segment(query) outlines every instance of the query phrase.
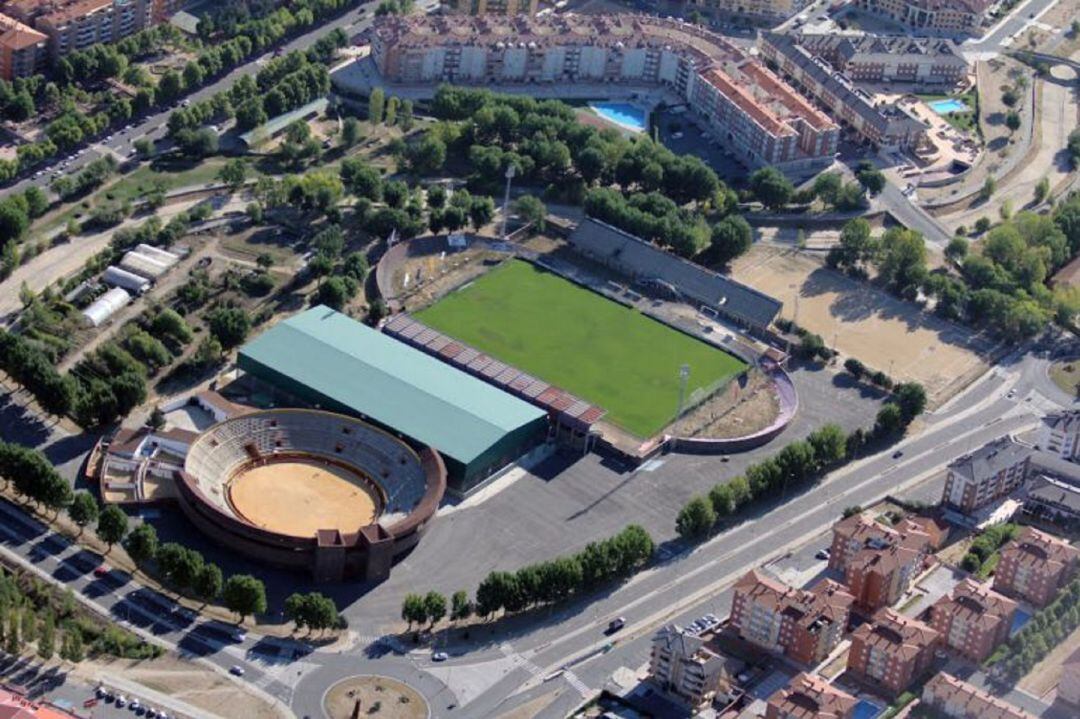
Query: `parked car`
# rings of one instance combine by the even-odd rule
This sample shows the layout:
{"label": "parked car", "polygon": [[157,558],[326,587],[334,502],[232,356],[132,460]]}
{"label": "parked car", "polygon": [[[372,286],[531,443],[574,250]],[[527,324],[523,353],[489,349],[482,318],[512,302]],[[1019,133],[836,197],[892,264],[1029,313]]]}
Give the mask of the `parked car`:
{"label": "parked car", "polygon": [[435,650],[432,654],[432,660],[435,662],[440,662],[448,660],[448,655],[446,652],[439,650]]}
{"label": "parked car", "polygon": [[903,454],[904,454],[902,450],[898,450],[892,454],[892,459],[897,459],[903,456]]}
{"label": "parked car", "polygon": [[233,665],[228,671],[235,676],[240,677],[244,676],[245,672],[244,668],[238,665]]}
{"label": "parked car", "polygon": [[625,618],[620,616],[610,621],[606,631],[607,634],[612,634],[622,629],[626,624]]}

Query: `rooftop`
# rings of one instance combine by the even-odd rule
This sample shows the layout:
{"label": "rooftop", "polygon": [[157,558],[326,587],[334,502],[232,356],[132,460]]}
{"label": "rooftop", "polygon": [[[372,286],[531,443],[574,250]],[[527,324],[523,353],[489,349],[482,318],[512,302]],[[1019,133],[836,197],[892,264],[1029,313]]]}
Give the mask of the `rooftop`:
{"label": "rooftop", "polygon": [[879,647],[889,654],[897,654],[905,658],[913,658],[937,641],[938,633],[926,624],[915,619],[904,616],[888,608],[884,608],[875,613],[872,620],[861,625],[852,633],[852,640],[860,640],[869,646]]}
{"label": "rooftop", "polygon": [[987,444],[969,454],[959,458],[949,465],[949,470],[953,473],[974,482],[997,474],[1030,459],[1034,450],[1030,447],[1020,443],[1009,437],[1004,437]]}
{"label": "rooftop", "polygon": [[794,588],[754,568],[735,583],[735,591],[745,596],[753,603],[769,607],[789,617],[798,624],[812,630],[816,623],[822,620],[833,623],[846,623],[854,598],[843,585],[828,579],[823,580],[809,590]]}
{"label": "rooftop", "polygon": [[1005,545],[1001,552],[1002,561],[1009,558],[1023,565],[1044,567],[1047,571],[1056,572],[1060,568],[1080,559],[1080,550],[1063,540],[1031,527],[1024,527],[1019,536]]}
{"label": "rooftop", "polygon": [[956,707],[957,715],[976,717],[983,719],[1036,719],[1033,715],[1003,700],[979,689],[974,686],[943,672],[939,672],[925,684],[923,698],[931,704],[946,704],[951,707]]}
{"label": "rooftop", "polygon": [[48,39],[46,35],[6,15],[0,14],[0,44],[15,50],[19,50],[42,43],[47,42]]}
{"label": "rooftop", "polygon": [[1002,622],[1011,622],[1011,617],[1017,607],[1017,603],[994,591],[988,582],[981,584],[968,577],[953,588],[951,595],[941,597],[933,607],[932,612],[945,612],[955,617],[961,617],[969,624],[974,623],[986,629],[992,629]]}
{"label": "rooftop", "polygon": [[432,447],[463,464],[470,463],[511,432],[543,419],[544,412],[424,353],[329,308],[320,305],[279,323],[239,350],[240,369],[261,366],[324,397]]}
{"label": "rooftop", "polygon": [[778,711],[778,716],[794,719],[845,719],[851,715],[858,701],[854,696],[834,687],[821,677],[803,672],[794,677],[790,684],[778,690],[768,699],[768,703]]}

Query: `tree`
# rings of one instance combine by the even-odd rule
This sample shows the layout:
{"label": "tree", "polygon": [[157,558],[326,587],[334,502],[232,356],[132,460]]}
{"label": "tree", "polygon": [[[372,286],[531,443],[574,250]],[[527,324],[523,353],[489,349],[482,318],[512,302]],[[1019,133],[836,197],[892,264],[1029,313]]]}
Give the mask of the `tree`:
{"label": "tree", "polygon": [[116,505],[110,503],[101,512],[97,522],[96,532],[101,539],[106,542],[110,551],[114,544],[122,541],[127,533],[128,527],[128,518],[125,512]]}
{"label": "tree", "polygon": [[387,126],[392,126],[396,123],[397,119],[398,110],[400,106],[400,101],[396,96],[392,96],[386,101],[385,108],[385,112],[384,121]]}
{"label": "tree", "polygon": [[246,312],[240,308],[231,308],[221,307],[207,314],[207,319],[211,333],[221,344],[223,348],[227,349],[237,346],[243,342],[251,328],[251,322]]}
{"label": "tree", "polygon": [[124,542],[124,546],[129,555],[138,565],[153,560],[157,555],[159,544],[157,533],[153,525],[143,523],[138,525],[129,533]]}
{"label": "tree", "polygon": [[0,244],[20,240],[25,233],[29,225],[29,219],[24,208],[10,198],[0,203]]}
{"label": "tree", "polygon": [[893,397],[899,407],[905,423],[909,423],[925,409],[927,398],[924,388],[920,384],[912,382],[897,385],[894,390]]}
{"label": "tree", "polygon": [[1043,176],[1036,185],[1034,192],[1034,200],[1036,204],[1041,204],[1049,196],[1050,190],[1050,183],[1049,178]]}
{"label": "tree", "polygon": [[[980,198],[984,200],[990,199],[996,190],[996,181],[992,176],[988,175],[984,183],[980,192]],[[976,229],[978,229],[980,220],[987,218],[981,218],[976,224]]]}
{"label": "tree", "polygon": [[513,208],[514,213],[526,224],[531,224],[534,232],[543,232],[546,225],[547,208],[540,199],[532,195],[527,194],[519,197],[514,201]]}
{"label": "tree", "polygon": [[753,241],[753,232],[748,222],[741,215],[729,215],[712,226],[710,245],[708,253],[711,260],[722,265],[727,263],[749,250]]}
{"label": "tree", "polygon": [[905,425],[902,413],[899,407],[895,404],[890,403],[882,406],[877,415],[875,422],[875,433],[881,436],[885,436],[893,434],[900,430]]}
{"label": "tree", "polygon": [[755,197],[767,207],[774,210],[780,209],[789,203],[794,193],[794,187],[789,179],[774,167],[764,167],[754,172],[750,178],[750,187]]}
{"label": "tree", "polygon": [[247,176],[247,164],[243,158],[234,158],[226,162],[221,168],[218,173],[218,179],[222,182],[227,185],[230,191],[234,192],[241,188],[244,184]]}
{"label": "tree", "polygon": [[38,656],[47,661],[52,658],[55,651],[56,634],[55,619],[51,609],[46,609],[41,628],[41,632],[38,641]]}
{"label": "tree", "polygon": [[807,441],[813,449],[814,460],[819,467],[827,467],[838,463],[845,459],[847,452],[847,435],[839,425],[829,423],[814,431],[808,436]]}
{"label": "tree", "polygon": [[374,88],[370,94],[368,104],[368,120],[373,124],[377,124],[383,122],[385,107],[385,92],[380,88]]}
{"label": "tree", "polygon": [[843,178],[839,173],[833,172],[826,172],[819,175],[815,180],[813,186],[813,191],[814,195],[828,205],[834,205],[839,194],[843,183]]}
{"label": "tree", "polygon": [[446,616],[447,606],[447,602],[445,596],[435,591],[429,591],[424,598],[424,607],[427,618],[430,623],[430,628],[433,628],[442,618]]}
{"label": "tree", "polygon": [[702,497],[695,497],[681,509],[676,520],[676,529],[681,537],[688,540],[698,540],[708,535],[716,520],[716,513],[709,501]]}
{"label": "tree", "polygon": [[223,602],[226,607],[240,616],[242,621],[247,616],[266,613],[267,605],[265,587],[262,581],[250,575],[233,575],[225,582],[222,593]]}
{"label": "tree", "polygon": [[467,593],[463,590],[458,590],[451,596],[451,603],[450,618],[454,621],[459,621],[467,619],[471,616],[473,609],[472,603],[469,601]]}
{"label": "tree", "polygon": [[945,254],[946,258],[955,263],[962,262],[967,255],[969,246],[968,241],[961,237],[953,237],[950,241],[945,250]]}
{"label": "tree", "polygon": [[864,364],[856,358],[851,357],[844,361],[844,368],[857,380],[861,379],[867,370]]}
{"label": "tree", "polygon": [[427,620],[427,614],[425,602],[425,598],[421,595],[409,593],[405,596],[403,600],[401,612],[401,618],[408,623],[410,631],[413,623],[422,624]]}
{"label": "tree", "polygon": [[355,280],[351,277],[345,277],[335,276],[328,279],[320,284],[315,294],[315,304],[322,304],[337,310],[341,310],[355,294],[358,288]]}
{"label": "tree", "polygon": [[353,147],[361,138],[361,132],[359,123],[355,117],[346,117],[342,123],[341,142],[341,146],[347,149]]}
{"label": "tree", "polygon": [[877,195],[884,189],[886,181],[884,174],[878,169],[871,164],[867,163],[866,165],[861,166],[856,175],[856,179],[863,188],[872,195]]}
{"label": "tree", "polygon": [[492,198],[487,196],[475,196],[471,198],[468,210],[469,219],[475,231],[479,232],[481,228],[490,223],[494,216],[495,210],[494,202]]}
{"label": "tree", "polygon": [[154,145],[153,141],[146,138],[141,138],[133,143],[133,146],[140,158],[149,158],[153,153]]}
{"label": "tree", "polygon": [[1014,132],[1020,128],[1021,124],[1021,117],[1019,113],[1011,109],[1006,115],[1005,122],[1006,127],[1012,132]]}
{"label": "tree", "polygon": [[223,575],[221,569],[213,563],[204,563],[197,571],[191,587],[195,595],[204,600],[209,601],[216,599],[223,591]]}
{"label": "tree", "polygon": [[86,491],[80,491],[75,493],[71,504],[67,510],[70,518],[80,529],[80,536],[84,528],[88,525],[97,521],[99,513],[99,508],[96,500],[93,495]]}
{"label": "tree", "polygon": [[50,203],[44,192],[38,186],[31,186],[24,191],[23,196],[26,202],[27,208],[27,213],[29,218],[36,218],[41,216],[48,208]]}

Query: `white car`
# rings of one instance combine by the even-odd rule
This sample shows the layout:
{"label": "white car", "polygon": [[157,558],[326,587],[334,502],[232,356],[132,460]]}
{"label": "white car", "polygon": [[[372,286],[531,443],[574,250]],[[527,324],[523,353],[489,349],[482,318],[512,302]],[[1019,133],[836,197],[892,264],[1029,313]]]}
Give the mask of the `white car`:
{"label": "white car", "polygon": [[448,655],[445,651],[437,650],[432,653],[432,661],[436,662],[440,662],[448,660]]}
{"label": "white car", "polygon": [[124,708],[127,704],[127,698],[121,694],[116,697],[115,705],[119,708]]}
{"label": "white car", "polygon": [[129,708],[133,711],[138,711],[141,707],[141,702],[137,699],[133,699],[130,703]]}

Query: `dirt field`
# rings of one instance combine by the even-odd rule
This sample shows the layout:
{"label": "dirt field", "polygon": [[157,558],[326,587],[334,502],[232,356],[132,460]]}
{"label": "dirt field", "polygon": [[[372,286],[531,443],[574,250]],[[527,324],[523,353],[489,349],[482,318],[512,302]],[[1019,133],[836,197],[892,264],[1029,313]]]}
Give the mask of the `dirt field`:
{"label": "dirt field", "polygon": [[75,672],[94,682],[116,676],[143,685],[149,689],[169,696],[210,713],[225,717],[243,717],[247,719],[279,719],[286,716],[285,712],[226,678],[200,666],[174,657],[167,656],[151,661],[134,662],[126,660],[83,662]]}
{"label": "dirt field", "polygon": [[1075,360],[1064,362],[1058,362],[1052,365],[1049,370],[1049,375],[1052,381],[1064,391],[1072,395],[1080,395],[1080,361]]}
{"label": "dirt field", "polygon": [[296,537],[311,537],[318,529],[337,529],[353,531],[372,522],[376,515],[376,504],[373,498],[351,473],[341,468],[312,461],[289,461],[272,463],[255,468],[234,479],[229,486],[230,501],[237,512],[259,527]]}
{"label": "dirt field", "polygon": [[369,676],[360,676],[343,680],[329,689],[324,700],[324,710],[329,719],[347,719],[352,716],[357,702],[360,702],[359,716],[371,715],[387,719],[422,719],[428,715],[428,705],[421,695],[406,684],[385,677]]}
{"label": "dirt field", "polygon": [[871,367],[885,371],[899,381],[919,381],[926,387],[932,405],[938,405],[985,370],[987,365],[971,347],[981,347],[968,331],[919,311],[915,306],[825,268],[817,259],[786,247],[759,243],[746,255],[735,262],[732,272],[734,278],[784,301],[782,315],[824,338],[827,345],[835,345],[843,357],[855,357]]}
{"label": "dirt field", "polygon": [[1080,628],[1077,628],[1067,639],[1061,643],[1018,682],[1018,688],[1044,700],[1048,703],[1053,703],[1061,673],[1062,664],[1080,644]]}

